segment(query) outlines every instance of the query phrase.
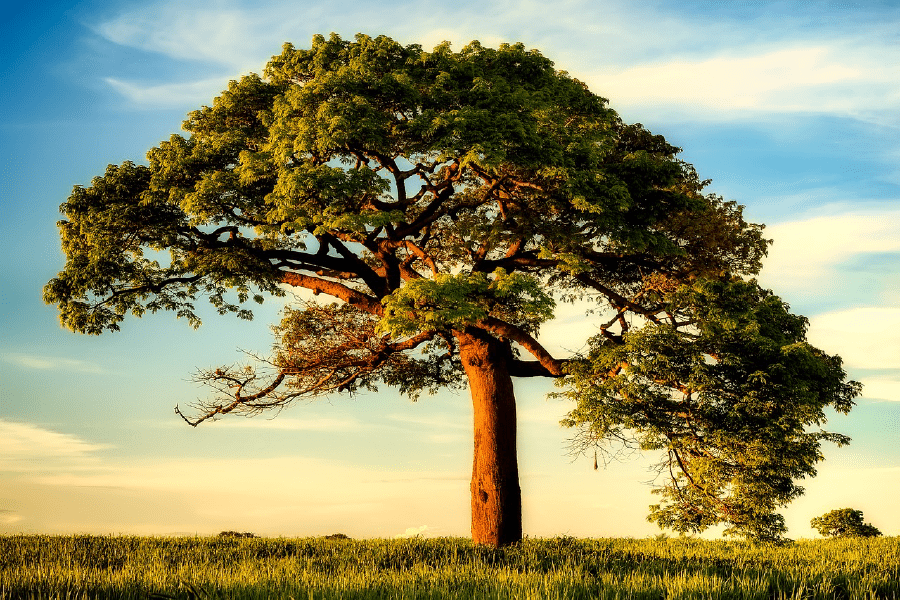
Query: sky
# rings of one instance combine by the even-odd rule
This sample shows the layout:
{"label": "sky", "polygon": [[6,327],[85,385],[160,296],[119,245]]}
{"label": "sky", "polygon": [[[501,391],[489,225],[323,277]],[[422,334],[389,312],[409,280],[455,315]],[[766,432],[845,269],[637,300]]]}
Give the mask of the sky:
{"label": "sky", "polygon": [[[641,1],[608,0],[323,2],[268,0],[51,1],[0,7],[0,208],[0,533],[207,535],[231,529],[269,536],[314,536],[341,532],[353,537],[468,536],[472,435],[470,402],[466,392],[436,394],[413,403],[391,390],[299,403],[278,414],[248,419],[237,417],[190,428],[172,412],[206,394],[189,380],[194,369],[242,362],[242,350],[266,353],[282,303],[266,302],[251,323],[210,315],[198,331],[165,312],[127,321],[119,333],[83,337],[60,328],[55,307],[42,304],[41,289],[64,265],[57,229],[58,209],[75,185],[87,185],[111,163],[142,162],[148,149],[178,131],[186,113],[210,102],[229,80],[262,68],[286,41],[305,48],[316,33],[385,35],[429,48],[447,39],[457,50],[474,38],[489,46],[518,41],[538,50],[606,99],[626,122],[639,122],[677,146],[716,193],[745,205],[745,215],[775,240],[759,279],[810,320],[809,341],[843,358],[850,376],[866,385],[852,413],[830,417],[827,428],[853,437],[848,447],[825,446],[817,477],[803,482],[807,492],[783,511],[791,538],[816,537],[808,521],[834,508],[854,507],[886,535],[900,535],[900,298],[900,2]],[[524,531],[531,537],[653,536],[660,530],[645,520],[652,496],[654,455],[625,457],[595,471],[592,457],[575,458],[567,451],[572,432],[558,425],[571,406],[545,398],[552,382],[517,381]],[[544,327],[546,345],[566,347],[587,328],[583,315],[568,312]]]}

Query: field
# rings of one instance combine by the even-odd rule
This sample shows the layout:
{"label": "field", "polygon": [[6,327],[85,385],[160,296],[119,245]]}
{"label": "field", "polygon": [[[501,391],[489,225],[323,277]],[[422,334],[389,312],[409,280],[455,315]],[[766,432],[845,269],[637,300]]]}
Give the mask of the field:
{"label": "field", "polygon": [[692,539],[526,539],[521,545],[499,551],[475,546],[465,539],[362,540],[234,538],[174,538],[12,535],[0,537],[0,600],[27,598],[79,599],[84,598],[245,598],[342,599],[395,598],[637,599],[690,598],[790,599],[825,598],[900,598],[900,538],[802,541],[778,547]]}

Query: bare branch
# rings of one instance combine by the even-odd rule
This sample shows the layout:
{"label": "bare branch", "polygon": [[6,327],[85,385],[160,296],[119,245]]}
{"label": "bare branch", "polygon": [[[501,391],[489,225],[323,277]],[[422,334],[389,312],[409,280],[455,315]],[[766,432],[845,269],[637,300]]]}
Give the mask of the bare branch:
{"label": "bare branch", "polygon": [[234,412],[251,416],[272,408],[282,408],[297,398],[319,396],[335,392],[353,391],[360,387],[372,389],[373,382],[380,379],[395,380],[398,374],[414,372],[417,362],[404,353],[440,337],[438,332],[426,331],[404,340],[392,341],[389,336],[376,334],[377,317],[346,304],[321,306],[309,302],[302,310],[289,309],[278,331],[282,335],[271,358],[264,358],[248,353],[257,366],[227,367],[197,371],[193,379],[213,389],[213,400],[194,406],[201,415],[192,420],[177,412],[184,420],[194,426],[206,420]]}

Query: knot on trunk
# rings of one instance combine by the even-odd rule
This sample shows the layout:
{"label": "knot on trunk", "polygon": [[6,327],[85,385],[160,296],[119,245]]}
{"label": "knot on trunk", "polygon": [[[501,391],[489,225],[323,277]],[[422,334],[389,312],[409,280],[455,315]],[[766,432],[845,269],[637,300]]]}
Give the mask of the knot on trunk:
{"label": "knot on trunk", "polygon": [[488,364],[482,356],[478,355],[471,355],[466,358],[466,364],[469,366],[480,368]]}

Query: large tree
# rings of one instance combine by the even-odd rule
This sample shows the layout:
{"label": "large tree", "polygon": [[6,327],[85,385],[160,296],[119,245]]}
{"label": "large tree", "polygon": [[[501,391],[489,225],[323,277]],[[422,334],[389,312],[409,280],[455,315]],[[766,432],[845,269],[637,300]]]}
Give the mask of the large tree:
{"label": "large tree", "polygon": [[[430,52],[383,37],[358,36],[354,41],[316,36],[308,50],[286,45],[260,76],[246,75],[183,122],[187,136],[175,135],[148,153],[148,165],[112,165],[88,187],[77,186],[60,210],[65,269],[45,287],[45,301],[58,305],[63,326],[89,335],[117,329],[126,315],[168,309],[198,326],[194,300],[205,295],[220,312],[250,318],[245,302],[298,287],[333,300],[299,302],[285,311],[273,355],[255,367],[201,370],[198,378],[218,391],[187,420],[193,425],[231,413],[251,414],[305,397],[391,385],[408,395],[468,384],[474,408],[474,461],[471,488],[473,540],[499,546],[521,539],[521,498],[517,466],[514,377],[553,377],[575,404],[566,424],[580,428],[575,440],[586,450],[622,442],[660,453],[661,497],[650,518],[679,531],[699,531],[721,522],[740,535],[773,539],[785,530],[777,509],[802,492],[793,480],[814,474],[822,439],[844,443],[846,438],[819,430],[827,406],[846,413],[860,386],[846,381],[840,360],[805,343],[806,320],[753,280],[768,246],[760,226],[744,222],[741,206],[704,192],[706,184],[664,138],[621,120],[604,100],[535,51],[518,44],[489,49],[474,42],[456,53],[445,43]],[[587,301],[593,309],[584,326],[595,333],[580,354],[556,356],[541,343],[540,326],[553,318],[556,302]]]}

